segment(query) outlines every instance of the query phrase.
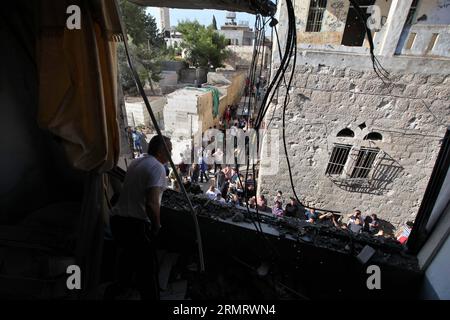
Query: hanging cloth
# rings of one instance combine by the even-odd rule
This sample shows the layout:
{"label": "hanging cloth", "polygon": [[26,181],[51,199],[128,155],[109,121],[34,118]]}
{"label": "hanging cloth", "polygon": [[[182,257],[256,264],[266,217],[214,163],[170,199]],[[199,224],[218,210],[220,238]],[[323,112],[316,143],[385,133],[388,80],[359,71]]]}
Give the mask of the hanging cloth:
{"label": "hanging cloth", "polygon": [[[41,17],[37,51],[38,55],[39,81],[39,100],[38,123],[40,127],[49,131],[60,139],[72,166],[80,170],[104,172],[113,168],[118,161],[120,145],[118,123],[116,118],[118,105],[116,41],[121,39],[121,33],[119,15],[113,1],[105,0],[41,0]],[[70,5],[77,5],[81,10],[81,29],[70,30],[66,26],[66,20],[70,15],[65,12]]]}

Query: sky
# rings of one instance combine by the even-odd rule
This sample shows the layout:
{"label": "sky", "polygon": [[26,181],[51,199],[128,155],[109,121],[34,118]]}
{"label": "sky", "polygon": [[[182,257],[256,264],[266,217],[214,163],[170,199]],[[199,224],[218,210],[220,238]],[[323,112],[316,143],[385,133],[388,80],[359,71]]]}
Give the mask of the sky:
{"label": "sky", "polygon": [[[188,20],[192,21],[197,20],[204,25],[210,25],[212,22],[213,15],[215,16],[217,23],[218,30],[225,23],[226,19],[226,11],[218,10],[211,10],[207,9],[203,10],[179,9],[170,9],[170,18],[171,26],[176,26],[179,21]],[[254,30],[255,15],[240,12],[236,12],[236,22],[244,21],[248,21],[250,27]],[[147,10],[151,15],[155,17],[158,25],[158,28],[161,29],[160,20],[160,12],[159,8],[153,7],[148,7]]]}

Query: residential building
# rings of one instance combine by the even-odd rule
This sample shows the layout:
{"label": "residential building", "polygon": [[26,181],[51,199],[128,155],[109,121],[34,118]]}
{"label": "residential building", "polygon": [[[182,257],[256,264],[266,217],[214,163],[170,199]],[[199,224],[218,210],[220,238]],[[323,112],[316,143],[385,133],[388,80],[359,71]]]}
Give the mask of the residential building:
{"label": "residential building", "polygon": [[223,35],[224,35],[227,40],[229,45],[243,45],[245,46],[253,44],[254,35],[254,31],[249,27],[249,23],[241,21],[239,23],[235,22],[236,16],[235,12],[228,12],[226,18],[227,16],[227,20],[218,32]]}
{"label": "residential building", "polygon": [[[445,134],[450,123],[450,36],[449,32],[450,8],[448,1],[398,0],[358,1],[364,10],[377,10],[379,17],[368,17],[375,46],[375,55],[381,65],[389,74],[388,78],[381,78],[374,72],[364,25],[349,1],[339,0],[296,1],[295,10],[297,34],[298,58],[286,113],[286,140],[296,192],[306,204],[320,208],[328,208],[350,214],[356,207],[366,214],[375,214],[396,226],[415,219]],[[288,195],[292,193],[286,160],[281,159],[278,174],[266,175],[263,158],[260,172],[259,193],[272,195],[279,189]],[[272,120],[272,127],[281,129],[283,99],[278,99],[267,112],[266,123]],[[287,28],[286,1],[278,1],[279,38],[283,46]],[[280,58],[274,49],[273,66],[279,65]],[[282,86],[278,95],[283,98],[287,91]],[[280,155],[284,158],[284,151],[281,143]]]}

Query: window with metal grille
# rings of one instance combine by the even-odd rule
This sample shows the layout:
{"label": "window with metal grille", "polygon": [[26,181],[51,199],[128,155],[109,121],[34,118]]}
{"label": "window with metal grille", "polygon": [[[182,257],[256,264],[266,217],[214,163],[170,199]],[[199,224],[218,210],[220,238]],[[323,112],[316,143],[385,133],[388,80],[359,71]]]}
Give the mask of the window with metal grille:
{"label": "window with metal grille", "polygon": [[352,171],[351,178],[367,178],[373,166],[376,157],[379,152],[379,149],[361,148],[358,153],[357,159]]}
{"label": "window with metal grille", "polygon": [[351,145],[346,145],[336,144],[333,149],[328,165],[326,170],[326,174],[331,175],[340,175],[343,171],[344,167],[346,163],[351,149]]}
{"label": "window with metal grille", "polygon": [[417,10],[418,2],[420,0],[413,0],[406,20],[405,25],[412,25],[415,14]]}
{"label": "window with metal grille", "polygon": [[306,32],[320,32],[321,30],[322,22],[327,3],[327,0],[311,0],[308,17],[306,28]]}

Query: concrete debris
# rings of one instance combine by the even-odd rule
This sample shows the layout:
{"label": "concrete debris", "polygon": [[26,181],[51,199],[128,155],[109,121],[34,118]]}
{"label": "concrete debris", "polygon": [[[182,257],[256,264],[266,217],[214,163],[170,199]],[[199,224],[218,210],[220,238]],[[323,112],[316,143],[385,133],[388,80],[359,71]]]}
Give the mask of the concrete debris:
{"label": "concrete debris", "polygon": [[[281,219],[270,214],[260,213],[258,219],[261,224],[274,228],[278,231],[277,239],[285,238],[290,241],[298,241],[306,245],[323,248],[348,255],[354,255],[355,257],[367,246],[374,249],[374,253],[369,252],[368,256],[376,262],[380,262],[411,270],[418,270],[417,259],[404,253],[404,248],[396,239],[377,237],[366,234],[358,234],[354,233],[349,230],[337,228],[333,226],[317,224],[313,224],[294,218],[284,217]],[[222,218],[224,224],[228,221],[237,222],[249,222],[256,221],[256,214],[253,212],[209,200],[205,195],[192,195],[191,200],[194,206],[198,208],[197,215],[214,219]],[[183,195],[172,190],[167,190],[164,194],[162,202],[162,209],[174,210],[189,213],[185,205],[186,201]]]}
{"label": "concrete debris", "polygon": [[239,212],[237,214],[236,212],[232,218],[232,221],[235,222],[240,222],[244,221],[245,218],[243,214]]}
{"label": "concrete debris", "polygon": [[367,245],[366,245],[360,253],[358,254],[357,259],[363,264],[367,263],[370,258],[374,255],[376,251],[371,247]]}

